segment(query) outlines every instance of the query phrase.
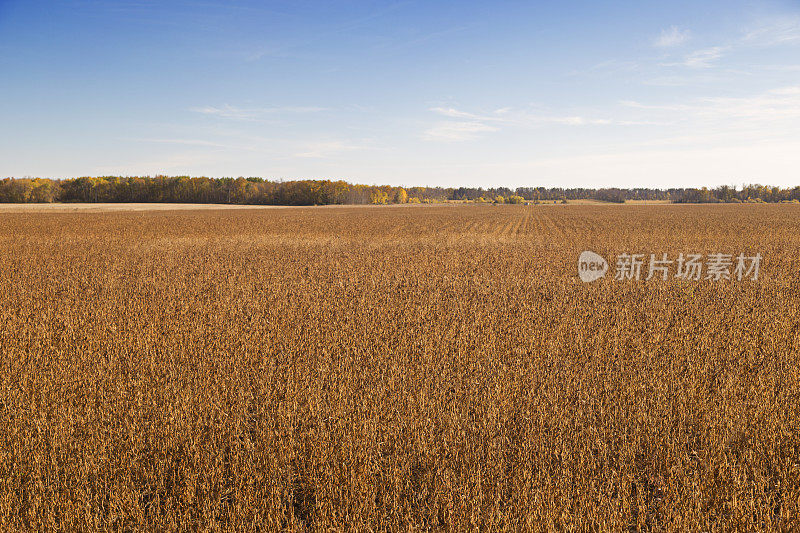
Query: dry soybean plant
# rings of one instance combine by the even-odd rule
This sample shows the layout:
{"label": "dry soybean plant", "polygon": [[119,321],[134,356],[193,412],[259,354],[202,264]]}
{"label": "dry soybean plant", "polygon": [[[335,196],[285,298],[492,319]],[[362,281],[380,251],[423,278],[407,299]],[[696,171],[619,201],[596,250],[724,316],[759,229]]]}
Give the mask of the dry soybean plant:
{"label": "dry soybean plant", "polygon": [[[655,531],[798,530],[800,521],[800,207],[788,205],[668,206],[551,206],[260,209],[190,211],[0,213],[0,530],[436,531],[498,530]],[[758,281],[602,280],[586,285],[577,278],[576,260],[586,248],[610,258],[619,253],[758,252],[764,257]]]}

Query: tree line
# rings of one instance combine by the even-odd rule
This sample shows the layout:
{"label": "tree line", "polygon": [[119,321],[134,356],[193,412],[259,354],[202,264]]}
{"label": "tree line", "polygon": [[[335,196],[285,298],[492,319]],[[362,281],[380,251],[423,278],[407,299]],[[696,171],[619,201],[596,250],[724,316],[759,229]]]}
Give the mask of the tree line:
{"label": "tree line", "polygon": [[179,176],[130,177],[107,176],[67,179],[25,178],[8,178],[0,180],[0,202],[8,203],[55,202],[138,202],[247,204],[260,205],[296,205],[427,203],[458,201],[505,203],[553,202],[585,199],[619,203],[631,200],[668,201],[679,203],[760,202],[800,202],[800,187],[786,188],[757,185],[746,185],[739,188],[724,186],[713,188],[679,188],[663,189],[641,188],[624,189],[616,188],[566,188],[522,187],[514,189],[505,187],[483,188],[402,187],[353,184],[339,180],[311,180],[271,181],[256,177],[218,178]]}

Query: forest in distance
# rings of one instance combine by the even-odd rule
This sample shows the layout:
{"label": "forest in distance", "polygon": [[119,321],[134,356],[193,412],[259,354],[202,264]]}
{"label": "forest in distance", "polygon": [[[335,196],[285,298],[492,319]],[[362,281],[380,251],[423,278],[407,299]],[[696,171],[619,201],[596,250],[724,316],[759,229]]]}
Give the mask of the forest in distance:
{"label": "forest in distance", "polygon": [[630,201],[657,201],[679,203],[800,202],[800,186],[786,188],[754,184],[737,187],[732,186],[658,189],[650,188],[588,188],[504,187],[488,188],[402,187],[398,186],[353,184],[340,180],[307,180],[275,181],[256,177],[220,178],[157,175],[141,177],[105,176],[67,179],[29,178],[7,178],[0,180],[0,203],[100,202],[106,203],[189,203],[298,206],[311,205],[339,205],[433,203],[460,201],[494,203],[565,202],[573,200],[592,200],[614,203]]}

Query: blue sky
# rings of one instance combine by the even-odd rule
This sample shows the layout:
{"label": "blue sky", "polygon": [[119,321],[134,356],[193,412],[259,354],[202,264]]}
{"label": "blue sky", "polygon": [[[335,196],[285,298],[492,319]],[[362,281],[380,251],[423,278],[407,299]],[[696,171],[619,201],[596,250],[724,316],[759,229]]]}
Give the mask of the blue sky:
{"label": "blue sky", "polygon": [[344,1],[72,1],[0,0],[0,176],[156,175],[259,176],[273,179],[334,178],[369,184],[466,186],[696,186],[759,182],[786,186],[800,184],[800,2],[700,2]]}

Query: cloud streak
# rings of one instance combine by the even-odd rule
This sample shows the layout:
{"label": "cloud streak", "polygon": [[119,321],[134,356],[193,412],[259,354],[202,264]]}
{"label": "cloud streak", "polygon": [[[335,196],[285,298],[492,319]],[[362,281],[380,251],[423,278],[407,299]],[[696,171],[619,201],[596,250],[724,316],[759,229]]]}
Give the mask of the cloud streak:
{"label": "cloud streak", "polygon": [[746,31],[742,41],[746,44],[757,46],[772,46],[786,44],[800,43],[800,16],[784,17],[767,21],[763,21],[754,27]]}
{"label": "cloud streak", "polygon": [[302,148],[302,151],[293,154],[293,157],[308,159],[324,159],[336,156],[342,153],[356,151],[364,149],[365,147],[342,141],[327,141],[325,142],[319,142],[310,144]]}
{"label": "cloud streak", "polygon": [[328,110],[324,107],[302,106],[267,107],[253,108],[242,108],[226,104],[221,106],[206,106],[191,108],[190,111],[204,115],[239,121],[259,121],[271,116],[282,114],[314,113]]}
{"label": "cloud streak", "polygon": [[499,131],[504,128],[534,128],[549,125],[558,125],[575,127],[584,126],[602,126],[615,125],[622,126],[651,125],[655,123],[632,120],[618,120],[606,118],[596,118],[577,115],[543,115],[514,109],[510,107],[499,108],[488,114],[477,114],[450,107],[436,107],[429,110],[439,115],[454,120],[437,122],[423,133],[423,139],[430,141],[444,141],[451,142],[475,140],[483,135]]}
{"label": "cloud streak", "polygon": [[745,97],[707,97],[695,98],[690,103],[655,105],[644,104],[634,101],[621,101],[622,106],[648,111],[670,113],[680,113],[684,118],[727,119],[746,120],[750,122],[770,122],[795,120],[800,118],[800,86],[787,86],[772,89],[763,93]]}
{"label": "cloud streak", "polygon": [[464,121],[442,122],[436,124],[432,127],[424,132],[423,139],[431,141],[443,141],[447,142],[464,141],[472,140],[478,138],[480,134],[498,131],[497,127],[489,125],[477,120],[472,121]]}
{"label": "cloud streak", "polygon": [[[760,22],[744,31],[740,37],[731,40],[726,44],[695,50],[686,55],[682,61],[678,62],[662,63],[661,66],[675,67],[680,66],[696,69],[710,69],[716,66],[717,62],[725,56],[745,49],[774,47],[784,45],[795,45],[800,44],[800,17],[792,14]],[[671,26],[668,30],[662,30],[661,35],[655,40],[654,45],[661,48],[671,48],[683,44],[691,38],[688,30],[684,31],[675,26]]]}
{"label": "cloud streak", "polygon": [[228,148],[231,146],[216,142],[198,139],[182,139],[178,138],[174,139],[160,138],[136,138],[129,140],[136,142],[142,142],[160,144],[174,144],[190,146],[216,147],[223,148]]}
{"label": "cloud streak", "polygon": [[728,49],[725,47],[717,46],[706,49],[695,51],[686,58],[685,65],[694,68],[709,68],[712,64],[723,56],[723,53]]}

